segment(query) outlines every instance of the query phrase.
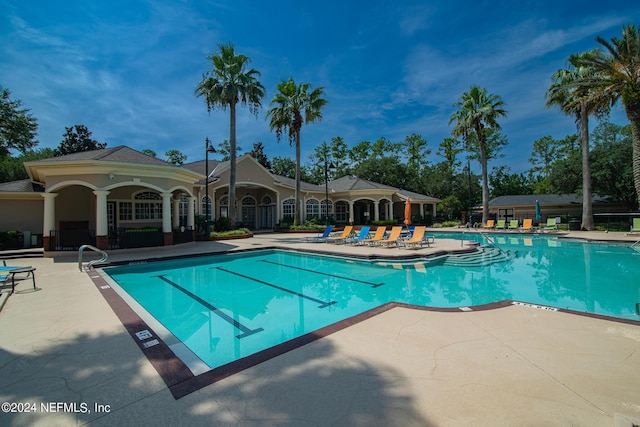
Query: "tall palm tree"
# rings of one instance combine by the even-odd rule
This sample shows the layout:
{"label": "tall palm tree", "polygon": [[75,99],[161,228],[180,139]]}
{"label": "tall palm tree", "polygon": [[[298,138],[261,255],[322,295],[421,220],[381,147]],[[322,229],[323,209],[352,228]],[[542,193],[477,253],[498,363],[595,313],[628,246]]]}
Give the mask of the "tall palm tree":
{"label": "tall palm tree", "polygon": [[622,38],[613,37],[610,42],[599,36],[596,40],[605,50],[599,49],[592,55],[587,56],[581,60],[581,65],[592,68],[594,72],[593,77],[582,80],[581,85],[600,92],[609,99],[612,105],[621,100],[631,126],[633,151],[632,158],[634,182],[638,204],[640,205],[640,27],[637,28],[633,25],[627,25],[622,28]]}
{"label": "tall palm tree", "polygon": [[449,124],[455,123],[452,133],[453,138],[463,137],[469,151],[475,151],[481,164],[483,209],[482,218],[483,225],[487,222],[489,207],[488,209],[489,197],[487,163],[488,157],[487,136],[493,132],[501,129],[497,121],[499,117],[506,117],[507,112],[504,108],[505,104],[498,95],[488,94],[485,88],[473,85],[468,92],[463,93],[459,99],[454,105],[458,110],[451,116]]}
{"label": "tall palm tree", "polygon": [[248,105],[251,113],[257,115],[258,109],[262,106],[261,101],[265,94],[265,89],[257,79],[261,75],[256,69],[247,69],[251,59],[244,55],[236,54],[233,44],[229,44],[219,45],[219,50],[217,54],[213,54],[207,57],[211,62],[211,69],[205,74],[195,90],[195,95],[204,97],[208,112],[218,107],[225,111],[228,106],[230,113],[230,167],[228,215],[232,226],[234,226],[236,217],[236,193],[235,189],[236,177],[236,107],[239,102],[243,105]]}
{"label": "tall palm tree", "polygon": [[592,78],[594,74],[594,68],[582,65],[588,56],[596,54],[593,51],[570,55],[567,60],[567,68],[556,71],[552,76],[552,83],[546,93],[547,107],[557,106],[568,115],[575,116],[576,124],[580,126],[582,157],[582,173],[583,183],[582,188],[583,194],[582,229],[590,230],[594,229],[594,223],[592,205],[592,191],[589,140],[589,116],[593,114],[602,117],[609,111],[609,101],[603,97],[601,92],[585,85],[581,85],[581,82]]}
{"label": "tall palm tree", "polygon": [[322,120],[321,109],[328,103],[322,96],[324,95],[322,86],[311,90],[310,84],[304,83],[296,84],[291,77],[289,80],[280,82],[277,86],[278,91],[274,96],[270,104],[272,108],[266,113],[270,121],[270,130],[275,131],[278,141],[282,138],[283,134],[287,134],[291,145],[295,143],[296,150],[295,197],[295,206],[294,224],[302,223],[302,212],[300,186],[300,134],[302,125]]}

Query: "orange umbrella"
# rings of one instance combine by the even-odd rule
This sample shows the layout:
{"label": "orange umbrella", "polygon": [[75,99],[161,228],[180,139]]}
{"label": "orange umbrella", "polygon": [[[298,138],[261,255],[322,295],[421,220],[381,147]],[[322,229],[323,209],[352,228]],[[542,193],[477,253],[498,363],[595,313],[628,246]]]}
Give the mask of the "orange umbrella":
{"label": "orange umbrella", "polygon": [[411,202],[409,198],[407,198],[405,203],[404,218],[404,224],[407,225],[411,224]]}

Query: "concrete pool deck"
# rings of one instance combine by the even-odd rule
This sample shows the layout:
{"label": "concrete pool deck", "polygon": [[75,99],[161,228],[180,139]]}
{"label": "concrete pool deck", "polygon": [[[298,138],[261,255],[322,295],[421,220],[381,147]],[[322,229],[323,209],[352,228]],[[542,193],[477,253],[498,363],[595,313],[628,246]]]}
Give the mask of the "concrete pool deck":
{"label": "concrete pool deck", "polygon": [[[21,282],[0,311],[0,402],[14,403],[7,408],[21,412],[0,412],[0,426],[37,425],[205,425],[370,426],[374,425],[457,426],[541,425],[632,426],[626,419],[640,419],[640,326],[515,304],[488,311],[454,312],[426,311],[397,307],[176,399],[86,273],[79,273],[76,253],[52,258],[21,258],[10,263],[36,266],[37,291],[30,290],[31,280]],[[275,246],[313,250],[328,248],[334,252],[385,256],[416,252],[412,250],[356,248],[305,242],[301,235],[268,233],[244,240],[195,243],[163,248],[109,252],[111,262]],[[601,240],[640,240],[640,236],[582,232],[564,236]],[[436,245],[418,252],[460,250],[460,241],[438,241]]]}

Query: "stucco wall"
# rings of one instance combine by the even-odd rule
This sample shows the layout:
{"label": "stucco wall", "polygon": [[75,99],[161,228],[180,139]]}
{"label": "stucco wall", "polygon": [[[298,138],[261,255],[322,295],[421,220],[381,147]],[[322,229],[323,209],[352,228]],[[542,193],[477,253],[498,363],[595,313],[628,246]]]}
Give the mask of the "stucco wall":
{"label": "stucco wall", "polygon": [[38,200],[0,200],[0,231],[29,231],[33,234],[42,234],[43,230],[43,215],[44,199]]}

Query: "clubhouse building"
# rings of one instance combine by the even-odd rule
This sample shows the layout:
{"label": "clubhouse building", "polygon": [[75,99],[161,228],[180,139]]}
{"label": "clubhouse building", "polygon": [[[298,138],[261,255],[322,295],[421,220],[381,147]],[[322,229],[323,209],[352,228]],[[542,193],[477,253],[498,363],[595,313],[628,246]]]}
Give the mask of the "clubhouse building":
{"label": "clubhouse building", "polygon": [[[79,153],[24,163],[30,179],[0,184],[0,232],[14,230],[19,232],[24,247],[43,246],[45,251],[76,250],[83,244],[90,244],[102,249],[170,245],[194,240],[199,217],[209,214],[209,223],[227,215],[229,203],[229,162],[208,161],[209,171],[205,171],[205,160],[177,166],[124,146]],[[304,218],[323,217],[328,214],[338,224],[366,224],[379,220],[402,220],[406,199],[410,200],[413,216],[425,218],[435,216],[439,199],[346,175],[322,185],[301,182],[301,207]],[[295,205],[295,180],[273,174],[247,154],[237,158],[236,179],[236,222],[252,230],[277,228],[281,222],[293,217]]]}

